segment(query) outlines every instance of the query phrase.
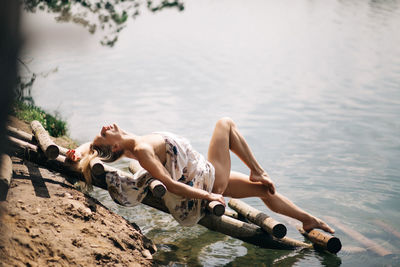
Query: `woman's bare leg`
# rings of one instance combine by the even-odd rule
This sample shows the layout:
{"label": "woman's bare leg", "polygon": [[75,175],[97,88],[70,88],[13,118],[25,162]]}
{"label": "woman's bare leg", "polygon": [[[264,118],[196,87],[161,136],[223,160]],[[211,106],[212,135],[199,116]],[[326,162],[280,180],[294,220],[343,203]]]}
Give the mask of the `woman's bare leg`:
{"label": "woman's bare leg", "polygon": [[275,193],[275,188],[272,181],[257,161],[244,138],[238,130],[235,123],[229,118],[221,118],[216,124],[209,146],[208,155],[208,160],[214,165],[216,172],[216,177],[213,190],[214,193],[222,194],[228,185],[230,174],[231,163],[230,154],[230,150],[236,154],[248,167],[250,170],[250,174],[249,179],[254,182],[258,181],[261,182],[268,187],[271,193]]}
{"label": "woman's bare leg", "polygon": [[223,195],[235,198],[258,197],[266,204],[268,208],[277,213],[291,217],[302,222],[304,230],[308,231],[314,228],[319,228],[325,231],[332,233],[335,231],[326,224],[326,223],[303,210],[297,206],[286,197],[278,193],[272,194],[268,191],[267,187],[260,182],[252,182],[249,180],[247,175],[237,172],[231,172],[228,185]]}
{"label": "woman's bare leg", "polygon": [[[273,211],[296,219],[302,222],[304,230],[310,230],[313,228],[319,228],[329,232],[335,232],[325,222],[311,215],[298,207],[285,197],[275,192],[274,186],[268,175],[256,160],[247,143],[243,136],[239,132],[234,122],[229,118],[221,118],[216,125],[210,143],[208,153],[208,160],[212,163],[215,168],[215,180],[212,192],[236,198],[253,197],[260,197],[267,206]],[[230,150],[234,152],[250,169],[250,176],[235,172],[231,172],[231,167]]]}

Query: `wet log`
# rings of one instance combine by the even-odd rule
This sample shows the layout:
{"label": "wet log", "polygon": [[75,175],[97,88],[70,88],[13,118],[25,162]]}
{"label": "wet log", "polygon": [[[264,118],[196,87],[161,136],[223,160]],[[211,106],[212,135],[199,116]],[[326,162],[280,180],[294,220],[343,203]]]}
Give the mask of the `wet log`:
{"label": "wet log", "polygon": [[311,241],[316,249],[323,249],[335,254],[339,252],[341,250],[342,246],[341,241],[336,237],[326,233],[324,233],[318,230],[314,229],[308,232],[307,232],[301,227],[297,227],[298,231],[304,236]]}
{"label": "wet log", "polygon": [[58,147],[51,139],[49,135],[45,129],[43,127],[40,122],[39,122],[35,120],[31,122],[31,127],[35,137],[38,142],[40,147],[45,154],[48,159],[55,159],[58,157],[59,153],[60,152]]}
{"label": "wet log", "polygon": [[338,219],[328,216],[323,217],[330,223],[334,225],[342,231],[351,237],[359,242],[367,249],[375,253],[380,256],[385,256],[390,254],[394,254],[392,252],[382,247],[382,246],[358,232],[341,223]]}
{"label": "wet log", "polygon": [[[280,240],[267,233],[258,226],[235,219],[224,215],[220,217],[207,213],[199,222],[199,224],[211,230],[216,231],[264,248],[277,249],[288,249],[311,248],[311,244],[309,244],[285,237]],[[49,160],[43,156],[38,147],[23,141],[10,137],[10,141],[14,148],[14,152],[19,156],[28,157],[27,159],[56,171],[67,175],[67,179],[73,183],[77,180],[85,180],[80,170],[76,167],[77,164],[68,160],[64,156],[60,155],[54,160]],[[164,212],[169,213],[161,198],[153,196],[151,190],[142,202],[144,204]],[[104,175],[100,177],[94,177],[93,182],[94,186],[107,190],[107,186]]]}
{"label": "wet log", "polygon": [[1,154],[0,157],[0,200],[5,200],[8,189],[10,185],[13,172],[12,167],[12,162],[10,157],[6,154]]}
{"label": "wet log", "polygon": [[273,219],[264,213],[237,199],[231,199],[228,204],[229,206],[250,221],[259,226],[266,231],[272,235],[277,238],[282,238],[286,235],[287,231],[286,226]]}

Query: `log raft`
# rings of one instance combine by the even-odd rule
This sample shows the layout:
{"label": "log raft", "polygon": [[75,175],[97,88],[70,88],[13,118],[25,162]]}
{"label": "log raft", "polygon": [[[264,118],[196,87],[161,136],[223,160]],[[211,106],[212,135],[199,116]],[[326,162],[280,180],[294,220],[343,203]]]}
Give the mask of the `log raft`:
{"label": "log raft", "polygon": [[[279,239],[266,232],[260,227],[254,224],[248,223],[223,215],[219,217],[211,213],[207,213],[199,222],[199,224],[206,227],[211,230],[216,231],[264,248],[277,249],[287,249],[310,248],[311,244],[302,242],[286,237]],[[78,180],[84,180],[83,175],[73,162],[67,160],[65,156],[60,155],[54,159],[45,158],[43,154],[43,149],[41,150],[35,145],[14,137],[9,137],[10,142],[14,148],[13,153],[18,156],[21,156],[31,161],[51,169],[67,175],[66,179],[73,183]],[[163,203],[162,199],[154,196],[150,191],[141,203],[152,207],[164,212],[168,213],[168,210]],[[92,182],[94,186],[107,190],[107,185],[105,181],[105,175],[95,176]]]}

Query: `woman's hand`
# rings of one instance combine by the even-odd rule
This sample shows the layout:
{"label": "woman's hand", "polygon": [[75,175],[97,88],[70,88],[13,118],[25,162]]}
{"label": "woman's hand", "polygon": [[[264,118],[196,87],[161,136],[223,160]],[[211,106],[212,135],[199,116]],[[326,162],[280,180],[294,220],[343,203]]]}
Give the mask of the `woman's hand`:
{"label": "woman's hand", "polygon": [[220,194],[210,193],[207,199],[207,200],[211,202],[212,201],[217,201],[221,203],[225,206],[226,206],[226,205],[223,195]]}
{"label": "woman's hand", "polygon": [[66,153],[66,157],[71,160],[75,162],[79,161],[80,160],[82,156],[80,152],[73,150],[68,150]]}
{"label": "woman's hand", "polygon": [[275,191],[275,186],[273,182],[267,173],[265,171],[260,174],[252,172],[250,174],[250,178],[249,176],[250,181],[255,182],[260,182],[267,187],[269,192],[272,194],[274,194],[276,190]]}

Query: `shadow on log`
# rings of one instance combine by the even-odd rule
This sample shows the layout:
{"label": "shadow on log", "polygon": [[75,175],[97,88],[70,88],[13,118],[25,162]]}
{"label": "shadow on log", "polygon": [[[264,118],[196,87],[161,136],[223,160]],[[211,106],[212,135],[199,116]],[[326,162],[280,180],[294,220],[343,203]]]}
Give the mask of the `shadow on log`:
{"label": "shadow on log", "polygon": [[277,238],[282,238],[286,235],[287,231],[286,226],[278,222],[264,213],[260,211],[237,199],[231,199],[228,204],[229,206],[250,221],[259,226],[266,231],[272,235]]}

